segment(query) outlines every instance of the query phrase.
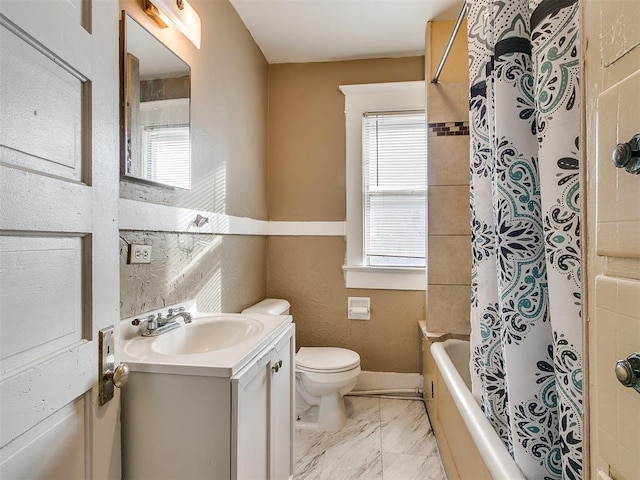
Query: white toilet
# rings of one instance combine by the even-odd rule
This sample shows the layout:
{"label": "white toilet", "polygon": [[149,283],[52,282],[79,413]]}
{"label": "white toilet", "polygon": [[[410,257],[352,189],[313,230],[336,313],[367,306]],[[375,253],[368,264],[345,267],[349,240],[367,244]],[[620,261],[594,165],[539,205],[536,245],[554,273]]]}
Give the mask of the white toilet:
{"label": "white toilet", "polygon": [[[296,355],[296,413],[298,421],[298,426],[327,431],[336,431],[342,429],[346,424],[346,414],[343,396],[352,390],[356,384],[360,371],[360,356],[355,352],[347,349],[334,347],[301,347]],[[275,299],[267,299],[242,311],[242,313],[262,313],[280,315],[289,314],[290,303],[285,300]]]}

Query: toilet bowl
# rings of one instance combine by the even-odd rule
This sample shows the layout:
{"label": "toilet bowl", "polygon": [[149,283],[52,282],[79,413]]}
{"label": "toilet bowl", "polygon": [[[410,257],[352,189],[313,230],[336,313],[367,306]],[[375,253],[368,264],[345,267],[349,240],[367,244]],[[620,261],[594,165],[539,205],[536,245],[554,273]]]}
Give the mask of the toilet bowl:
{"label": "toilet bowl", "polygon": [[[304,428],[311,428],[327,431],[336,431],[342,429],[346,424],[346,414],[343,396],[352,390],[356,384],[360,371],[360,357],[356,352],[344,348],[332,347],[301,347],[296,355],[296,368],[295,381],[297,426]],[[275,299],[266,299],[242,311],[242,313],[257,313],[281,315],[289,314],[290,303],[285,300]]]}
{"label": "toilet bowl", "polygon": [[360,356],[355,352],[347,349],[334,347],[301,347],[296,356],[296,414],[301,426],[311,427],[326,431],[336,431],[342,429],[346,424],[347,420],[343,396],[352,390],[356,384],[360,371]]}

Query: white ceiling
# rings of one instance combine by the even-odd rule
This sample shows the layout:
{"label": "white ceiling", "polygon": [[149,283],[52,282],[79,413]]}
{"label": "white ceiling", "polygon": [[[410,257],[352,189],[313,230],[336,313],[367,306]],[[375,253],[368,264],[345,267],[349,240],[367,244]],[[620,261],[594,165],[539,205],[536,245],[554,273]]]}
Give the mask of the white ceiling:
{"label": "white ceiling", "polygon": [[452,20],[457,18],[463,0],[230,0],[269,63],[301,63],[418,55],[424,54],[425,48],[424,41],[426,23],[430,20]]}

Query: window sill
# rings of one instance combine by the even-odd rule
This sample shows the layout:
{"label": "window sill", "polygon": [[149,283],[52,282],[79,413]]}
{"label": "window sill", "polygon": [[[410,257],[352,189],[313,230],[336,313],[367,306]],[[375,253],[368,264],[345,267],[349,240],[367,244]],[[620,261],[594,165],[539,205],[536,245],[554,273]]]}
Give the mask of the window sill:
{"label": "window sill", "polygon": [[346,288],[373,289],[398,290],[420,290],[424,291],[426,288],[426,279],[425,268],[380,267],[375,267],[353,266],[344,265],[343,269],[345,277]]}

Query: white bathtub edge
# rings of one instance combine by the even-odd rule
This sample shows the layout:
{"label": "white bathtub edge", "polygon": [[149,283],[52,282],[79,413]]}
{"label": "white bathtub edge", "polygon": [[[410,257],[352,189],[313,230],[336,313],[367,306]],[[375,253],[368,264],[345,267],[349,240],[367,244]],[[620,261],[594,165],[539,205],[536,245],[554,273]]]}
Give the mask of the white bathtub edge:
{"label": "white bathtub edge", "polygon": [[487,419],[450,359],[445,349],[445,345],[449,343],[468,343],[461,340],[450,339],[444,342],[433,343],[430,348],[432,355],[462,417],[489,471],[494,479],[517,480],[526,479],[504,446],[501,440]]}

